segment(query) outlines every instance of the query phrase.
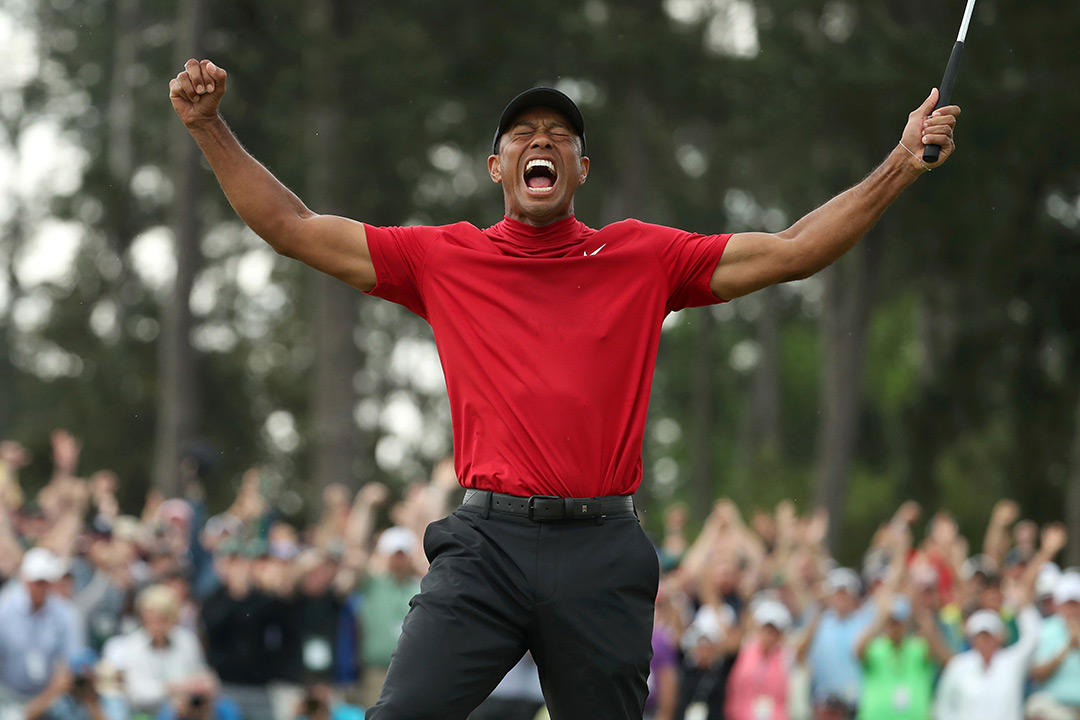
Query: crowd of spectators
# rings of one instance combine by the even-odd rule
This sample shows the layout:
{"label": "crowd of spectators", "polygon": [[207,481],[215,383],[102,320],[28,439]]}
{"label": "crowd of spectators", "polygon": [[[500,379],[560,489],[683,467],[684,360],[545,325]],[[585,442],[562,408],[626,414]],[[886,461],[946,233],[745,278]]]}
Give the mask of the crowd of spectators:
{"label": "crowd of spectators", "polygon": [[1061,568],[1053,561],[1066,546],[1066,530],[1057,522],[1042,528],[1020,517],[1019,507],[1008,499],[996,503],[980,548],[973,552],[950,513],[941,510],[926,520],[921,540],[916,533],[923,510],[909,501],[878,529],[857,568],[840,567],[827,551],[828,517],[820,511],[800,518],[790,502],[781,503],[773,513],[758,512],[746,521],[733,503],[718,501],[701,532],[691,543],[684,535],[685,511],[669,508],[659,552],[664,571],[656,607],[649,712],[654,720],[929,720],[1080,720],[1080,568]]}
{"label": "crowd of spectators", "polygon": [[[247,472],[230,507],[211,517],[201,493],[199,454],[186,458],[183,496],[167,499],[152,491],[138,516],[121,513],[117,476],[104,470],[84,479],[78,475],[79,442],[65,431],[52,435],[53,477],[31,499],[18,482],[28,454],[17,442],[0,442],[0,720],[359,720],[378,695],[403,620],[428,564],[420,540],[428,523],[450,512],[459,490],[451,462],[439,463],[430,481],[410,486],[396,503],[385,486],[368,482],[353,496],[343,485],[326,487],[318,520],[303,528],[286,522],[265,495],[257,470]],[[947,511],[925,518],[916,503],[907,502],[878,529],[857,568],[840,567],[826,549],[829,519],[822,511],[801,517],[791,502],[745,517],[732,501],[720,500],[696,537],[687,537],[685,508],[669,506],[656,547],[662,572],[656,605],[647,717],[653,720],[967,720],[1080,720],[1080,571],[1053,564],[1067,540],[1059,524],[1038,528],[1008,499],[997,503],[979,548],[972,549]],[[473,720],[531,720],[546,714],[535,666],[527,654],[472,716]]]}

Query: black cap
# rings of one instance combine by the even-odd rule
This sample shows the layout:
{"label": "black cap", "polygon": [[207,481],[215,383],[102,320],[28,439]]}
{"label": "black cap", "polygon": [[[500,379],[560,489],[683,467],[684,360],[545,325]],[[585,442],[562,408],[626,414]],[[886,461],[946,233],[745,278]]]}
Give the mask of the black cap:
{"label": "black cap", "polygon": [[581,139],[583,154],[585,149],[585,141],[584,122],[581,112],[573,101],[567,95],[553,88],[541,87],[536,87],[525,91],[513,98],[503,111],[500,120],[493,142],[493,154],[498,154],[500,136],[508,129],[512,121],[526,109],[539,106],[546,107],[556,110],[566,117]]}

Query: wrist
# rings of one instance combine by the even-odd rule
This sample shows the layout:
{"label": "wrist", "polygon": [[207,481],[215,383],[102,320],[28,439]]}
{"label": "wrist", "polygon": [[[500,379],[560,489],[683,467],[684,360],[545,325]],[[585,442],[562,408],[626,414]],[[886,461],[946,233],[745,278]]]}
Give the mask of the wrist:
{"label": "wrist", "polygon": [[216,113],[211,116],[201,117],[185,122],[185,126],[192,135],[204,134],[210,134],[225,127],[224,121],[220,114]]}
{"label": "wrist", "polygon": [[895,160],[904,171],[911,181],[932,170],[917,154],[900,140],[890,154],[890,160]]}

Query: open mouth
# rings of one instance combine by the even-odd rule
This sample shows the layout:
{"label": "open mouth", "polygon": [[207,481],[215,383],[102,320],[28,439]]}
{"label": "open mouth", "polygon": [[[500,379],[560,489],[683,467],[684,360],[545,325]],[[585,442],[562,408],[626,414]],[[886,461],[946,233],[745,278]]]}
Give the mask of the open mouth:
{"label": "open mouth", "polygon": [[548,193],[554,189],[557,179],[557,173],[554,165],[551,161],[544,159],[534,159],[527,162],[524,174],[525,184],[529,191],[535,193]]}

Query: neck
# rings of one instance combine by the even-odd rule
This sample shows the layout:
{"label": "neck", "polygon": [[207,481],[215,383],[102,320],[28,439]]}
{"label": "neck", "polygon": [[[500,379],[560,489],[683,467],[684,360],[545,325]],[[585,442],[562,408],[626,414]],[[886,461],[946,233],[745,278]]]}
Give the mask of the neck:
{"label": "neck", "polygon": [[503,210],[505,217],[534,227],[544,227],[564,220],[574,215],[573,203],[567,208],[550,212],[530,213],[519,207],[513,207],[508,199]]}

